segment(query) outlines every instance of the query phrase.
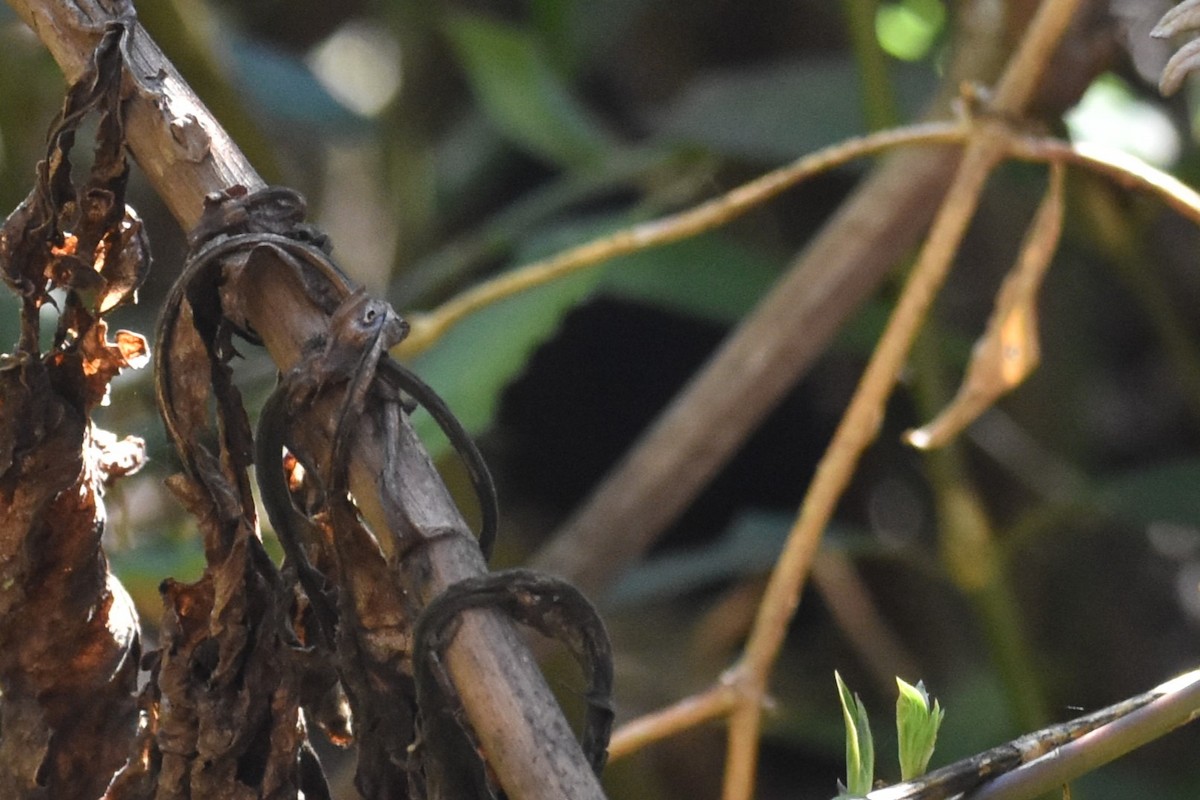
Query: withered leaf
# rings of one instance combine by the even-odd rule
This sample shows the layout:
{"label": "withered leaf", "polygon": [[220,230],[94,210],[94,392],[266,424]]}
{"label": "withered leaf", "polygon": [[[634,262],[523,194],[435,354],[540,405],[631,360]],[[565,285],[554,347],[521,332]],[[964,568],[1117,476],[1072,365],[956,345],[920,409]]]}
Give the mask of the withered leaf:
{"label": "withered leaf", "polygon": [[50,242],[37,232],[47,224],[47,214],[36,188],[6,219],[0,231],[0,267],[5,283],[18,295],[29,300],[35,309],[50,301],[45,271],[50,255]]}
{"label": "withered leaf", "polygon": [[109,342],[107,335],[108,328],[105,320],[97,320],[81,337],[78,343],[78,350],[83,381],[83,404],[89,408],[97,404],[107,404],[111,380],[123,370],[143,366],[149,359],[149,347],[146,339],[139,334],[124,330],[117,332],[117,343]]}
{"label": "withered leaf", "polygon": [[63,413],[62,405],[52,392],[48,375],[44,365],[36,357],[22,353],[6,357],[4,368],[0,370],[0,477],[3,477],[20,456],[40,443],[45,434],[57,425]]}
{"label": "withered leaf", "polygon": [[1055,162],[1051,168],[1050,183],[1026,235],[1016,264],[1005,279],[997,295],[995,307],[985,332],[974,348],[964,381],[954,399],[933,421],[903,436],[908,443],[920,449],[936,448],[945,444],[976,419],[1000,397],[1022,383],[1035,369],[1041,357],[1037,328],[1037,300],[1042,281],[1056,251],[1062,226],[1064,168]]}
{"label": "withered leaf", "polygon": [[104,282],[104,288],[97,297],[93,306],[95,313],[102,315],[126,303],[136,302],[138,289],[144,281],[151,264],[149,243],[140,219],[131,207],[125,206],[125,217],[103,242],[99,270]]}
{"label": "withered leaf", "polygon": [[112,432],[93,426],[91,433],[91,440],[93,463],[105,481],[110,482],[115,479],[136,473],[146,463],[146,445],[144,439],[136,436],[127,436],[120,439]]}

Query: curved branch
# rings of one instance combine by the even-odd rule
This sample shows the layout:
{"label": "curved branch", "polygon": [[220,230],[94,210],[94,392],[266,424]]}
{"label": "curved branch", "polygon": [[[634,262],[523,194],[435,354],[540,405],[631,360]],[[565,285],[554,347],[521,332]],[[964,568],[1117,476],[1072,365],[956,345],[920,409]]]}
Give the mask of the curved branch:
{"label": "curved branch", "polygon": [[450,328],[472,313],[505,298],[621,256],[678,241],[721,226],[807,180],[851,161],[903,146],[959,144],[967,138],[970,129],[963,122],[929,122],[885,131],[844,141],[803,157],[788,165],[767,173],[726,193],[687,210],[625,229],[572,248],[562,253],[506,273],[466,290],[430,312],[409,316],[412,333],[396,350],[406,354],[416,354],[428,348]]}

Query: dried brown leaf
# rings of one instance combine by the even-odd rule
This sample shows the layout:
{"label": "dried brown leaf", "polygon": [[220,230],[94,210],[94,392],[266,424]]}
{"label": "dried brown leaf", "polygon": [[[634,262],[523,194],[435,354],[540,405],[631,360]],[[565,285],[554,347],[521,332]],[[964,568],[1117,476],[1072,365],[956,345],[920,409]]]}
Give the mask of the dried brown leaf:
{"label": "dried brown leaf", "polygon": [[[0,505],[4,571],[0,596],[0,679],[6,740],[32,742],[36,750],[14,755],[0,767],[0,785],[9,786],[24,779],[11,771],[28,768],[31,758],[41,757],[33,773],[50,796],[99,796],[125,760],[136,729],[136,684],[139,649],[137,617],[129,597],[108,571],[99,541],[105,515],[100,501],[102,473],[87,467],[83,455],[89,425],[76,404],[58,402],[53,392],[43,391],[36,396],[40,405],[59,407],[58,419],[4,477],[7,502]],[[39,745],[42,730],[53,734]],[[24,698],[37,699],[32,706],[22,703]]]}
{"label": "dried brown leaf", "polygon": [[106,483],[135,473],[146,463],[146,444],[142,438],[135,436],[127,436],[121,439],[111,432],[93,426],[91,432],[92,459],[95,468]]}
{"label": "dried brown leaf", "polygon": [[[86,408],[91,408],[98,404],[107,405],[111,381],[123,370],[143,366],[149,360],[149,347],[145,338],[139,334],[123,330],[118,332],[116,343],[108,341],[108,325],[103,319],[95,321],[81,336],[78,342],[77,354],[82,381],[79,399]],[[63,354],[62,358],[64,362],[77,356]]]}
{"label": "dried brown leaf", "polygon": [[1026,235],[1016,264],[1005,279],[997,295],[996,304],[984,335],[976,344],[964,381],[953,401],[932,421],[919,429],[907,432],[903,437],[908,443],[921,449],[937,448],[944,445],[971,423],[1000,397],[1022,383],[1037,366],[1041,354],[1037,330],[1037,299],[1042,280],[1056,250],[1061,231],[1063,208],[1062,188],[1064,167],[1056,163],[1051,167],[1050,184]]}
{"label": "dried brown leaf", "polygon": [[103,288],[96,297],[93,306],[95,314],[102,315],[124,304],[136,302],[137,292],[149,271],[151,261],[149,244],[140,219],[131,207],[126,206],[124,217],[102,242],[98,251],[95,265],[103,279]]}

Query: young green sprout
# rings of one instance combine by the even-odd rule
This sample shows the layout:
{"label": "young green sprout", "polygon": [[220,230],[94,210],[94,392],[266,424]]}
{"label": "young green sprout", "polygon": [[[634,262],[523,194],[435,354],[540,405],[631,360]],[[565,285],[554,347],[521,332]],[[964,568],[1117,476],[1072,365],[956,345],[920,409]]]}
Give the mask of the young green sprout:
{"label": "young green sprout", "polygon": [[[899,692],[896,708],[896,719],[901,780],[906,782],[921,776],[925,773],[936,743],[937,734],[944,717],[944,711],[935,699],[931,707],[929,695],[920,681],[914,686],[897,677]],[[872,790],[874,777],[874,747],[866,709],[860,698],[849,690],[839,673],[834,672],[846,728],[846,784],[839,783],[839,799],[864,797]]]}
{"label": "young green sprout", "polygon": [[841,796],[865,796],[872,788],[874,768],[874,753],[872,736],[866,709],[861,700],[855,693],[853,695],[835,670],[835,678],[841,702],[846,730],[846,746],[847,778],[845,786],[840,786]]}
{"label": "young green sprout", "polygon": [[938,731],[944,716],[944,711],[935,699],[931,709],[928,695],[921,680],[914,686],[897,677],[899,691],[896,712],[899,757],[902,781],[907,781],[924,775],[934,748]]}

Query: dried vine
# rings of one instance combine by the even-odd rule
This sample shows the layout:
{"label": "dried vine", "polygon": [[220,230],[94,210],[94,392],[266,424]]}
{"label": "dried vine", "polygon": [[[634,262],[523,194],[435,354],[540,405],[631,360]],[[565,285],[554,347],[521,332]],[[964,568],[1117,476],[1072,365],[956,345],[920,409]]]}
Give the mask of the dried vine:
{"label": "dried vine", "polygon": [[[21,298],[21,338],[14,353],[4,356],[0,374],[0,708],[4,736],[0,741],[0,783],[7,797],[97,797],[131,757],[139,710],[135,697],[141,645],[137,617],[129,597],[109,571],[100,543],[105,517],[102,495],[107,484],[138,469],[145,459],[143,441],[132,436],[121,440],[91,424],[90,412],[106,399],[110,382],[121,370],[144,365],[148,352],[143,337],[123,330],[110,343],[105,315],[133,299],[149,265],[149,251],[137,217],[125,204],[126,164],[123,151],[121,34],[116,28],[105,33],[84,76],[68,92],[63,110],[48,131],[46,158],[39,164],[35,188],[0,228],[0,266],[5,284]],[[73,182],[70,155],[79,125],[92,113],[98,116],[95,161],[84,184]],[[39,313],[55,289],[65,291],[51,345],[42,352]]]}
{"label": "dried vine", "polygon": [[[469,751],[438,747],[433,735],[416,738],[422,713],[412,679],[412,628],[430,599],[469,593],[463,580],[486,570],[478,549],[407,424],[408,394],[426,404],[461,448],[480,489],[485,521],[482,544],[489,550],[496,520],[486,468],[452,416],[428,386],[381,354],[404,330],[386,305],[357,293],[330,261],[323,238],[303,223],[303,204],[294,193],[266,190],[150,43],[128,3],[17,5],[72,75],[85,45],[96,63],[75,78],[36,190],[5,227],[6,279],[27,301],[22,348],[5,363],[19,383],[41,386],[35,312],[55,286],[68,291],[52,362],[83,370],[84,380],[49,372],[93,406],[117,369],[145,360],[145,342],[130,334],[107,346],[101,315],[128,299],[145,272],[140,225],[124,213],[125,146],[139,156],[191,232],[192,256],[175,284],[160,322],[156,382],[161,409],[184,470],[168,484],[200,525],[208,567],[197,583],[165,582],[161,647],[143,659],[150,676],[136,695],[137,625],[130,614],[126,631],[95,609],[64,602],[61,609],[118,634],[119,667],[104,659],[120,708],[99,705],[114,733],[97,747],[86,784],[79,774],[86,749],[70,737],[91,715],[68,719],[66,676],[31,670],[35,656],[10,669],[3,697],[13,707],[50,693],[57,715],[40,729],[52,748],[10,761],[32,793],[51,780],[55,796],[160,797],[327,797],[330,792],[307,740],[311,722],[336,742],[359,741],[358,787],[367,797],[446,797],[427,776],[465,767],[435,761],[450,756],[479,763],[478,796],[601,796],[592,768],[602,763],[610,724],[590,733],[591,754],[584,756],[504,615],[502,594],[522,592],[522,573],[499,574],[486,603],[475,602],[436,640],[446,685],[436,704],[457,703],[456,723],[480,744]],[[304,431],[284,440],[323,480],[310,507],[286,487],[271,502],[300,516],[316,535],[291,550],[282,575],[266,554],[258,536],[249,470],[254,451],[252,432],[229,366],[235,336],[266,344],[285,371],[310,355],[307,391],[290,382],[285,395],[306,399]],[[76,197],[66,156],[81,112],[104,102],[94,180]],[[9,435],[11,455],[24,467],[61,453],[48,431],[72,431],[58,405],[44,403],[48,418],[31,441]],[[521,618],[573,640],[572,625],[585,624],[589,641],[605,641],[595,619],[519,605]],[[141,462],[109,442],[88,478],[115,476]],[[201,215],[187,201],[212,175],[241,177],[208,185]],[[45,497],[41,506],[5,508],[43,523]],[[4,743],[37,742],[36,730],[18,740],[6,718]],[[89,552],[102,565],[95,513]],[[29,674],[59,682],[26,692]],[[554,579],[538,579],[543,592],[568,590]],[[610,675],[612,667],[591,662],[589,672]],[[608,658],[606,646],[589,649],[590,658]],[[50,547],[43,569],[60,567]],[[40,488],[57,493],[62,484],[47,479]],[[309,568],[297,590],[289,578]],[[4,624],[26,621],[16,612]]]}

